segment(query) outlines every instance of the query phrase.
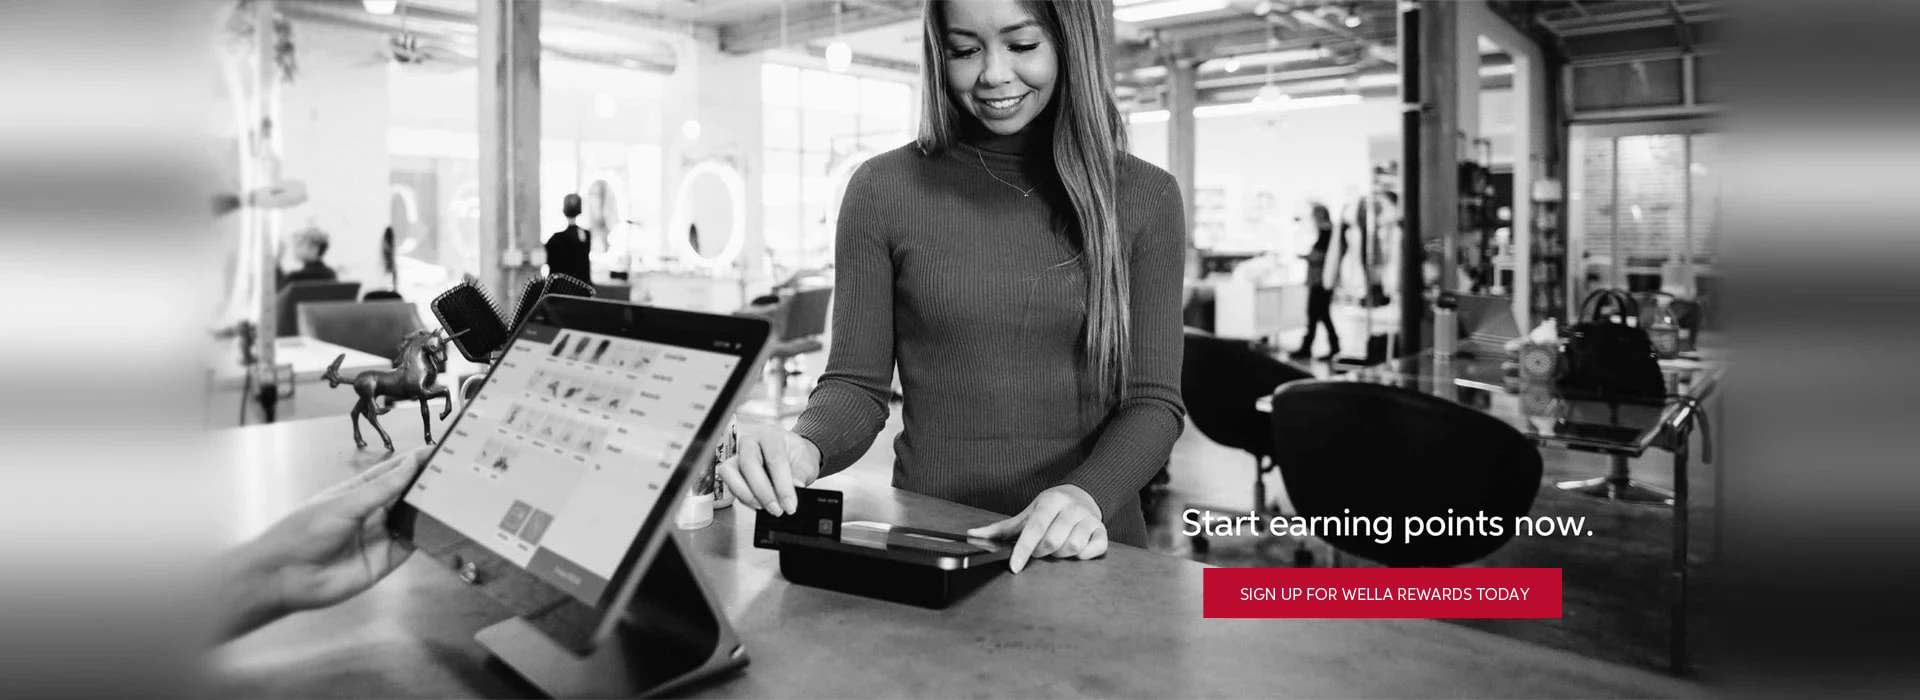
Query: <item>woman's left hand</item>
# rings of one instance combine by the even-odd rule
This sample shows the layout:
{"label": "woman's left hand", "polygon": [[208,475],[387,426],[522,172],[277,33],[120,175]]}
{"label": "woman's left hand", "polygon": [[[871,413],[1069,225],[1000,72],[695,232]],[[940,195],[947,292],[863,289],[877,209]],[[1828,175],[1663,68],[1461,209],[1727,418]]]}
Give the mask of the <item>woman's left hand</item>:
{"label": "woman's left hand", "polygon": [[1108,538],[1099,506],[1085,490],[1075,485],[1060,485],[1042,492],[1021,513],[990,525],[969,530],[967,534],[971,537],[1002,540],[1017,537],[1010,563],[1011,570],[1017,575],[1031,557],[1042,557],[1090,559],[1101,556],[1108,548]]}

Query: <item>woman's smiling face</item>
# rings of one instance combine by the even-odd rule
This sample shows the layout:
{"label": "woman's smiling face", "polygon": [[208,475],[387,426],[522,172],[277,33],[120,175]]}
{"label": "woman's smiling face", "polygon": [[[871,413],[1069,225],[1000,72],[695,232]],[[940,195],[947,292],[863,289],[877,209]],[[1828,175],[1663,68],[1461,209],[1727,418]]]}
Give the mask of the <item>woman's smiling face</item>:
{"label": "woman's smiling face", "polygon": [[1017,135],[1042,114],[1052,97],[1058,74],[1058,50],[1033,16],[1015,0],[965,0],[944,3],[945,23],[944,50],[947,88],[952,99],[994,134]]}

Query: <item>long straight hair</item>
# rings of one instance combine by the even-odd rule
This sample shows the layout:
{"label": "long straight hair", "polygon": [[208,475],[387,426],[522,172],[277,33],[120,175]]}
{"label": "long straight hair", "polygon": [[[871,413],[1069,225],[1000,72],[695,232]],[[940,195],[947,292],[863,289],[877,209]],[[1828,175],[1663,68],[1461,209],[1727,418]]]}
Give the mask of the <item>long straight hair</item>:
{"label": "long straight hair", "polygon": [[[1088,316],[1084,331],[1086,361],[1095,379],[1096,396],[1103,404],[1125,397],[1130,342],[1128,266],[1120,235],[1116,201],[1118,159],[1126,147],[1126,129],[1114,100],[1108,48],[1112,41],[1112,6],[1108,0],[1023,0],[1019,2],[1038,23],[1057,52],[1060,69],[1048,111],[1052,113],[1051,163],[1071,210],[1071,225],[1076,230],[1087,281],[1085,293]],[[923,10],[922,114],[916,145],[930,156],[945,152],[957,144],[968,116],[952,99],[947,88],[944,0],[927,0]],[[1047,124],[1044,114],[1031,124]]]}

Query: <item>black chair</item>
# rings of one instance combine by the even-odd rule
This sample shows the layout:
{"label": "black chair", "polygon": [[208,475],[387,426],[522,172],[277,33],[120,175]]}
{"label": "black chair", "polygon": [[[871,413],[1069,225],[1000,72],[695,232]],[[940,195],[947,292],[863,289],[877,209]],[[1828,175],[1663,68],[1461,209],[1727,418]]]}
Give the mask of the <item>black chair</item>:
{"label": "black chair", "polygon": [[[1269,508],[1264,477],[1272,470],[1275,441],[1266,416],[1257,409],[1256,402],[1287,382],[1313,378],[1308,371],[1289,365],[1242,340],[1226,339],[1190,328],[1185,332],[1181,390],[1189,419],[1204,436],[1217,443],[1246,452],[1253,458],[1253,490],[1256,513],[1265,514]],[[1194,552],[1204,554],[1211,548],[1204,533],[1191,537]],[[1204,508],[1226,516],[1231,510]]]}
{"label": "black chair", "polygon": [[1388,516],[1397,535],[1409,516],[1450,518],[1485,513],[1506,523],[1501,536],[1417,537],[1405,543],[1397,536],[1379,544],[1370,534],[1319,537],[1337,550],[1390,566],[1453,566],[1485,558],[1513,537],[1513,519],[1529,513],[1541,483],[1542,461],[1539,450],[1515,429],[1496,418],[1439,397],[1387,385],[1330,381],[1308,381],[1288,384],[1273,394],[1271,419],[1275,460],[1297,514],[1310,517]]}
{"label": "black chair", "polygon": [[361,284],[357,282],[339,282],[303,281],[290,283],[278,291],[277,302],[278,337],[289,337],[300,335],[296,325],[299,306],[310,302],[339,301],[351,302],[357,300]]}
{"label": "black chair", "polygon": [[774,377],[770,388],[775,418],[783,418],[804,407],[804,403],[790,404],[786,398],[788,384],[791,378],[802,373],[799,363],[801,356],[825,349],[821,337],[826,333],[833,290],[832,286],[807,287],[785,295],[774,294],[756,298],[749,307],[736,312],[735,315],[752,316],[766,319],[774,328],[774,344],[768,355],[768,369]]}
{"label": "black chair", "polygon": [[595,294],[597,298],[612,300],[622,302],[627,302],[631,300],[633,295],[633,285],[624,283],[593,283]]}
{"label": "black chair", "polygon": [[398,358],[401,343],[407,335],[424,327],[416,307],[410,302],[387,300],[363,302],[337,301],[304,303],[299,308],[299,328],[302,335],[392,360]]}
{"label": "black chair", "polygon": [[364,302],[377,301],[399,301],[404,299],[398,292],[390,290],[376,290],[366,292],[360,300]]}

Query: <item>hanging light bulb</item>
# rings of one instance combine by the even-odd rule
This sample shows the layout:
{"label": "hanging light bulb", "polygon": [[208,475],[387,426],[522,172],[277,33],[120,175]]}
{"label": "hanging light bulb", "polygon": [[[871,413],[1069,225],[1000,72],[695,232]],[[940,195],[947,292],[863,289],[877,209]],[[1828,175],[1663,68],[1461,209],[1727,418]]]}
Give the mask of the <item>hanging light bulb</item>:
{"label": "hanging light bulb", "polygon": [[1349,11],[1344,18],[1343,23],[1347,28],[1357,28],[1363,23],[1363,19],[1357,14]]}
{"label": "hanging light bulb", "polygon": [[842,40],[841,18],[843,3],[836,2],[834,6],[835,40],[826,48],[825,55],[828,69],[835,73],[846,73],[852,65],[852,48]]}
{"label": "hanging light bulb", "polygon": [[849,45],[842,41],[834,41],[825,49],[825,57],[828,69],[836,73],[845,73],[850,69],[852,62],[852,51]]}
{"label": "hanging light bulb", "polygon": [[1241,66],[1240,61],[1236,58],[1229,58],[1225,63],[1223,67],[1226,72],[1231,73],[1237,72]]}
{"label": "hanging light bulb", "polygon": [[[1268,103],[1284,98],[1284,95],[1273,82],[1273,62],[1268,62],[1265,67],[1265,83],[1255,95],[1252,102],[1257,103]],[[1277,50],[1279,42],[1270,25],[1268,29],[1267,44],[1270,52]]]}
{"label": "hanging light bulb", "polygon": [[391,15],[397,10],[398,0],[363,0],[363,8],[370,13],[378,15]]}

